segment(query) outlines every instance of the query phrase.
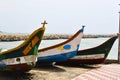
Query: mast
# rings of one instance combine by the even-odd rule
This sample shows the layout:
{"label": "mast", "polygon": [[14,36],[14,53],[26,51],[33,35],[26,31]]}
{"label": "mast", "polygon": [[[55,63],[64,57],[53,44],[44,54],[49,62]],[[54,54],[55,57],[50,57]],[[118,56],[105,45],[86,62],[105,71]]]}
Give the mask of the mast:
{"label": "mast", "polygon": [[[120,65],[120,10],[119,12],[119,28],[118,39],[119,43],[118,41],[118,62]],[[119,5],[120,7],[120,4]]]}

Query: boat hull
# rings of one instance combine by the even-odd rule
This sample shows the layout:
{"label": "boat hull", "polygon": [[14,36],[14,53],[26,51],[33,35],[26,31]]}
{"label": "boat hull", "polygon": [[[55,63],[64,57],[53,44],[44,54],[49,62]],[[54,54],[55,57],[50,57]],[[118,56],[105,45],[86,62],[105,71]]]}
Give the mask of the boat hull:
{"label": "boat hull", "polygon": [[99,64],[103,63],[106,59],[113,45],[113,44],[117,38],[119,36],[115,36],[106,41],[102,44],[96,47],[83,50],[80,50],[78,51],[76,56],[66,61],[55,63],[58,64]]}
{"label": "boat hull", "polygon": [[38,48],[42,39],[45,29],[45,23],[42,25],[44,26],[34,31],[23,43],[15,47],[16,48],[9,49],[5,51],[0,52],[0,70],[3,71],[19,72],[25,72],[31,70],[35,65],[37,60]]}
{"label": "boat hull", "polygon": [[42,63],[47,64],[45,63],[49,64],[48,63],[56,62],[65,61],[73,57],[77,54],[80,44],[81,38],[82,40],[83,32],[84,27],[77,32],[69,39],[61,43],[51,46],[49,46],[49,47],[38,50],[38,63]]}
{"label": "boat hull", "polygon": [[[21,72],[27,72],[32,69],[35,65],[34,63],[31,63],[31,66],[26,63],[22,63],[24,64],[20,64],[10,65],[6,66],[6,69],[8,69],[8,71]],[[3,70],[2,68],[1,70]]]}
{"label": "boat hull", "polygon": [[8,71],[21,72],[25,72],[31,70],[35,65],[37,61],[37,57],[34,55],[30,55],[28,56],[20,57],[8,59],[2,60],[0,62],[0,70],[3,71]]}
{"label": "boat hull", "polygon": [[49,56],[43,57],[39,57],[38,60],[39,63],[43,63],[43,62],[47,63],[48,61],[48,63],[53,62],[65,61],[69,59],[70,58],[71,58],[77,54],[77,49],[76,51],[66,52],[68,53],[63,53],[56,55]]}
{"label": "boat hull", "polygon": [[86,60],[82,59],[84,60],[80,59],[79,60],[77,59],[72,60],[69,62],[71,63],[67,62],[68,64],[72,63],[73,64],[99,64],[104,62],[105,58],[102,58],[98,59],[86,59],[88,60],[84,59]]}
{"label": "boat hull", "polygon": [[[91,57],[88,57],[88,56],[84,56],[84,58],[80,56],[76,56],[66,61],[63,61],[63,62],[58,62],[56,64],[71,64],[72,65],[72,64],[100,64],[100,63],[103,63],[105,60],[104,56],[98,56],[98,55],[96,56],[95,54],[94,57],[92,57],[93,55]],[[97,56],[98,56],[98,57]]]}

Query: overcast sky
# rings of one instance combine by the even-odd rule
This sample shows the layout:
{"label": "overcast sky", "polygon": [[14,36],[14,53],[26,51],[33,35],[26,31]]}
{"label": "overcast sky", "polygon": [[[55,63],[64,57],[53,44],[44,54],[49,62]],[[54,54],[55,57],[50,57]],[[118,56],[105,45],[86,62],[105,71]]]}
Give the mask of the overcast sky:
{"label": "overcast sky", "polygon": [[111,34],[118,33],[118,26],[119,16],[118,12],[120,11],[120,6],[117,4],[120,4],[120,0],[0,0],[0,31],[8,32],[13,33],[30,33],[41,26],[41,21],[42,23],[45,19],[48,23],[46,26],[46,30],[45,33],[60,34],[71,34],[75,33],[78,29],[80,29],[82,25],[85,25],[86,26],[84,34]]}

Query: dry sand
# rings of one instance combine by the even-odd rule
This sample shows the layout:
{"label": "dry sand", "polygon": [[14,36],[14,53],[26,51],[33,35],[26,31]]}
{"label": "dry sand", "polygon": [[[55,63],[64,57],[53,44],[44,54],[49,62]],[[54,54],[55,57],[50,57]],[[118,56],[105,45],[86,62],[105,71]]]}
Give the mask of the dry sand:
{"label": "dry sand", "polygon": [[[50,65],[42,66],[38,66],[29,71],[30,72],[20,74],[20,73],[3,72],[0,72],[0,80],[70,80],[76,77],[81,74],[86,72],[94,68],[98,68],[102,65],[100,64],[101,65],[73,65],[75,66],[71,65],[73,66],[69,65]],[[101,64],[103,65],[105,64]]]}

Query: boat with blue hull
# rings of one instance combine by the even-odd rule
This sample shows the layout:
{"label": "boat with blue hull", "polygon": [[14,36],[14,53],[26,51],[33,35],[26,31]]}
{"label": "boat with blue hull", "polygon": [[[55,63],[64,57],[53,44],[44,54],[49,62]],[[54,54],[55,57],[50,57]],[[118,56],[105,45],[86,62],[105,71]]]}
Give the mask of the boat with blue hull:
{"label": "boat with blue hull", "polygon": [[54,45],[41,49],[38,50],[38,59],[37,63],[40,64],[41,63],[45,64],[55,62],[65,61],[73,57],[77,54],[80,44],[80,42],[83,36],[84,27],[83,25],[82,29],[81,29],[74,34],[71,38],[61,43]]}

